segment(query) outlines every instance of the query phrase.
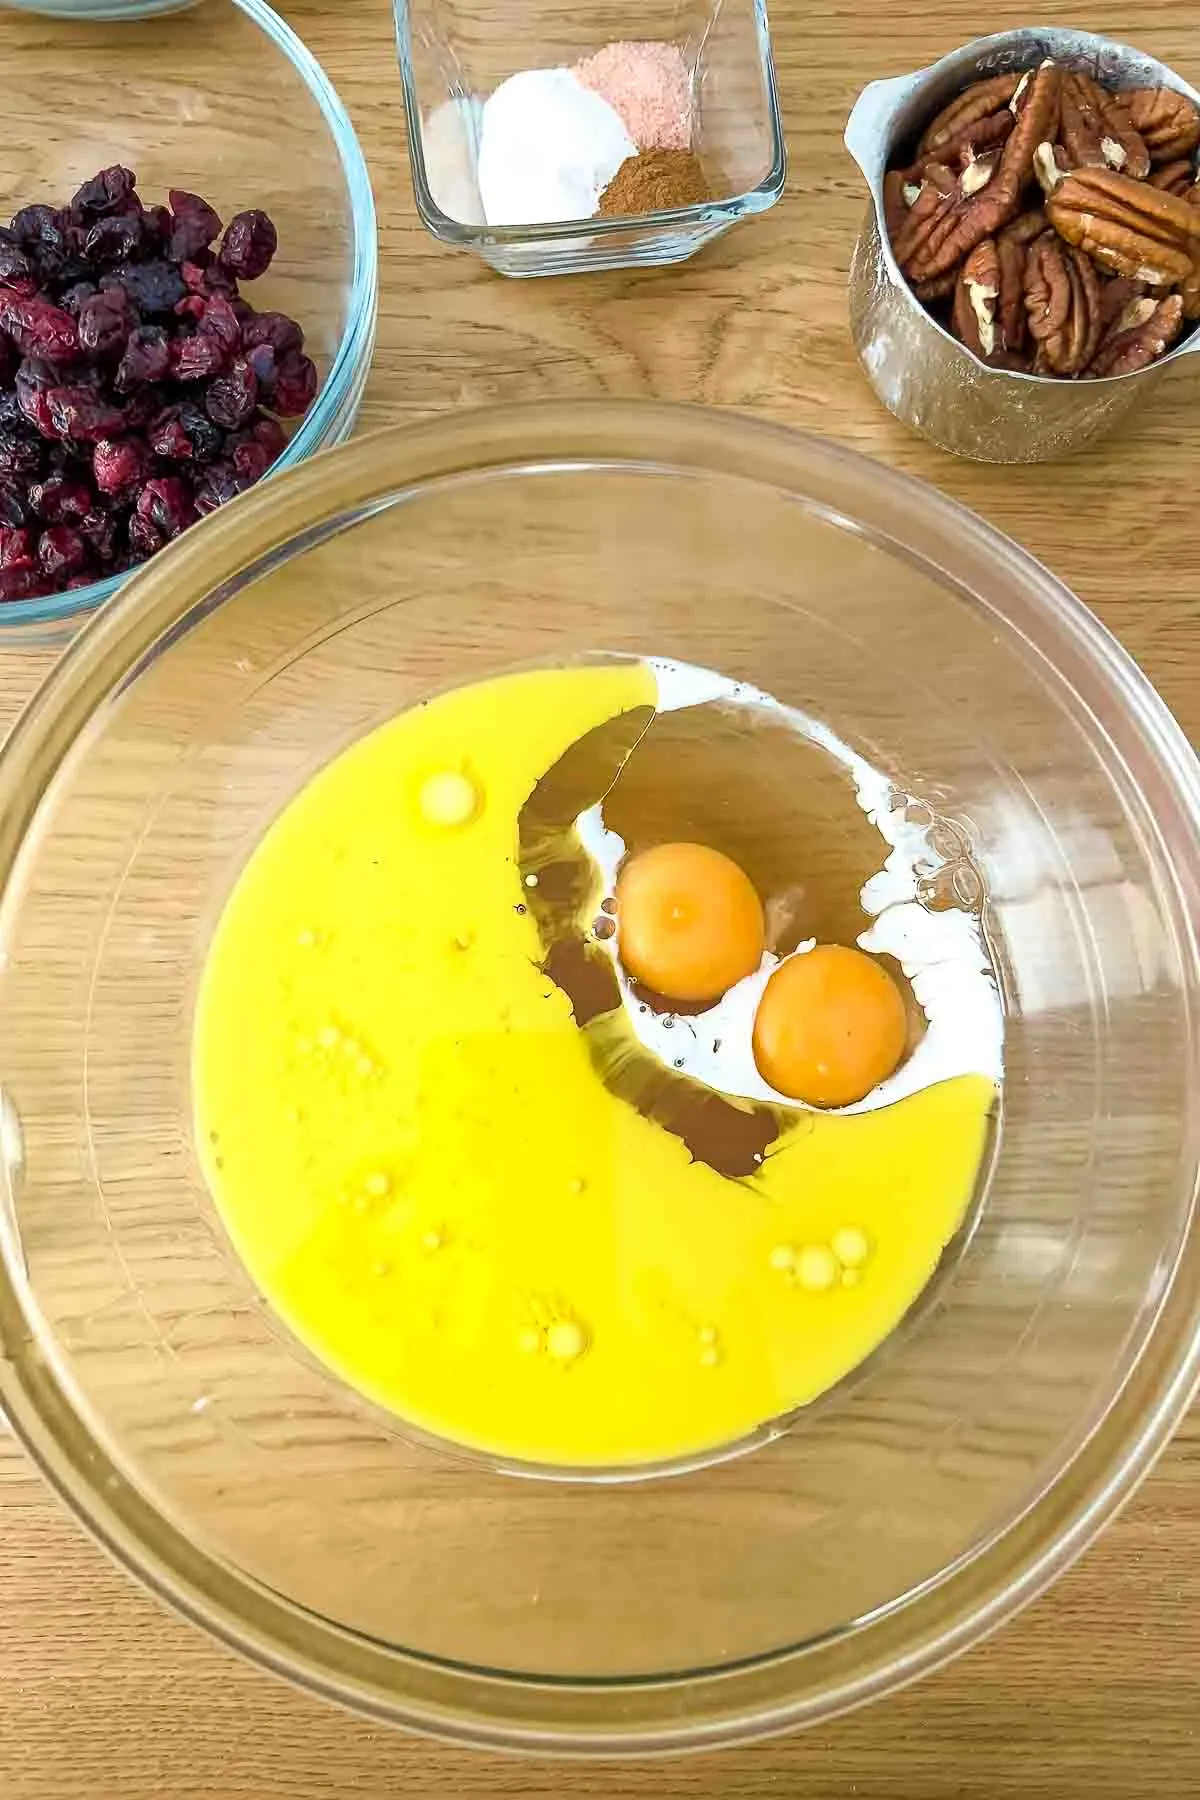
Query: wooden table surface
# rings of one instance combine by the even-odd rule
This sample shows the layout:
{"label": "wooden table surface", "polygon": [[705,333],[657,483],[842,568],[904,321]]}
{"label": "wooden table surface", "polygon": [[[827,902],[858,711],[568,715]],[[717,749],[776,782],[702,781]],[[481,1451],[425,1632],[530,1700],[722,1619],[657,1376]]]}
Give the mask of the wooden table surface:
{"label": "wooden table surface", "polygon": [[[915,1689],[811,1734],[727,1754],[659,1764],[564,1766],[476,1756],[387,1733],[290,1690],[166,1614],[106,1561],[51,1499],[11,1441],[0,1438],[0,1795],[9,1800],[377,1800],[387,1796],[621,1796],[892,1800],[1131,1800],[1152,1789],[1160,1800],[1182,1800],[1200,1790],[1200,1414],[1194,1413],[1137,1499],[1080,1566],[1000,1636]],[[1200,434],[1192,377],[1171,378],[1146,417],[1107,444],[1058,467],[1001,471],[954,461],[911,437],[882,411],[859,374],[846,333],[845,276],[862,205],[859,179],[839,140],[852,98],[867,80],[917,67],[978,32],[1025,22],[1011,6],[985,13],[944,0],[774,0],[773,30],[792,165],[786,197],[766,218],[740,228],[681,270],[510,284],[434,244],[413,212],[388,0],[293,0],[283,9],[320,58],[349,106],[372,166],[381,219],[382,289],[378,355],[362,421],[368,426],[444,408],[531,396],[645,395],[731,406],[827,434],[934,482],[1025,543],[1100,613],[1158,686],[1195,742],[1200,733],[1200,513],[1193,484]],[[1085,18],[1056,5],[1039,8],[1040,23],[1078,24],[1127,39],[1200,80],[1200,34],[1190,0],[1093,1]],[[0,653],[0,725],[6,725],[49,665],[49,654]]]}

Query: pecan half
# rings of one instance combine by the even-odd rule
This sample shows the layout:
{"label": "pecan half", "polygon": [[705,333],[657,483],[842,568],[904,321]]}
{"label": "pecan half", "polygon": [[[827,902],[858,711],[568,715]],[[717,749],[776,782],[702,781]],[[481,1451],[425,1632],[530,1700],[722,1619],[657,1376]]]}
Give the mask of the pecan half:
{"label": "pecan half", "polygon": [[1121,96],[1134,128],[1143,138],[1154,164],[1163,164],[1186,156],[1200,144],[1200,114],[1188,98],[1172,89],[1162,87],[1128,90]]}
{"label": "pecan half", "polygon": [[902,196],[906,209],[892,235],[892,247],[897,260],[903,269],[947,204],[957,192],[957,180],[950,170],[936,164],[929,164],[915,194],[910,196],[907,174],[902,178],[904,184]]}
{"label": "pecan half", "polygon": [[1128,277],[1116,276],[1101,282],[1101,315],[1102,337],[1109,333],[1134,302],[1141,300],[1146,294],[1145,284]]}
{"label": "pecan half", "polygon": [[[945,107],[928,126],[918,143],[918,158],[934,155],[947,162],[969,142],[978,147],[998,141],[996,137],[979,137],[980,130],[999,130],[1003,136],[1012,128],[1012,115],[1006,111],[1018,85],[1019,76],[1013,75],[995,77],[973,83]],[[1007,114],[1007,122],[1000,128],[991,123],[1001,114]]]}
{"label": "pecan half", "polygon": [[1061,110],[1062,72],[1053,62],[1047,61],[1023,78],[1010,104],[1015,116],[1014,128],[1004,145],[998,180],[1017,195],[1033,173],[1034,157],[1039,145],[1056,140]]}
{"label": "pecan half", "polygon": [[[927,178],[892,248],[900,267],[913,286],[923,289],[953,271],[970,251],[1011,219],[1019,205],[1019,188],[1011,189],[1000,180],[1003,164],[1003,153],[998,168],[989,157],[975,160],[947,194],[935,180]],[[975,177],[983,176],[983,184],[975,187]]]}
{"label": "pecan half", "polygon": [[1087,255],[1047,232],[1028,251],[1025,282],[1025,305],[1030,333],[1038,347],[1036,370],[1063,376],[1080,374],[1094,358],[1101,335],[1100,290],[1098,277]]}
{"label": "pecan half", "polygon": [[1133,301],[1103,340],[1087,372],[1090,377],[1103,378],[1132,373],[1147,366],[1163,355],[1177,339],[1183,324],[1183,301],[1177,293],[1162,299],[1143,298]]}
{"label": "pecan half", "polygon": [[1102,146],[1106,163],[1134,179],[1145,179],[1150,173],[1152,162],[1149,147],[1131,119],[1123,94],[1113,92],[1093,82],[1097,105],[1104,130]]}
{"label": "pecan half", "polygon": [[1026,269],[1029,247],[1046,229],[1045,215],[1040,209],[1023,215],[997,235],[996,244],[999,273],[999,295],[996,315],[1005,349],[1015,354],[1023,353],[1027,340],[1025,297]]}
{"label": "pecan half", "polygon": [[1000,294],[1000,269],[996,244],[991,238],[976,246],[966,259],[955,286],[952,314],[952,328],[963,344],[981,359],[987,360],[1006,348],[997,320],[998,303]]}
{"label": "pecan half", "polygon": [[1060,183],[1046,205],[1047,218],[1062,238],[1083,250],[1108,269],[1166,288],[1185,279],[1192,269],[1192,252],[1200,235],[1200,212],[1175,196],[1112,171],[1080,169]]}
{"label": "pecan half", "polygon": [[1186,198],[1196,179],[1195,171],[1191,160],[1184,158],[1165,164],[1150,174],[1149,183],[1156,188]]}
{"label": "pecan half", "polygon": [[1001,154],[998,148],[979,155],[973,146],[968,146],[960,160],[959,186],[961,194],[968,198],[981,191],[992,179],[998,170]]}
{"label": "pecan half", "polygon": [[1136,179],[1143,179],[1150,171],[1150,155],[1145,142],[1135,128],[1119,97],[1106,90],[1086,74],[1070,72],[1063,75],[1060,136],[1067,155],[1066,168],[1111,167]]}
{"label": "pecan half", "polygon": [[992,148],[999,148],[1010,135],[1015,123],[1012,113],[1007,107],[971,128],[937,152],[945,161],[952,153],[960,158],[969,153],[977,154]]}
{"label": "pecan half", "polygon": [[1033,166],[1035,176],[1045,195],[1049,197],[1072,167],[1067,158],[1067,153],[1061,145],[1046,142],[1039,145],[1035,151]]}

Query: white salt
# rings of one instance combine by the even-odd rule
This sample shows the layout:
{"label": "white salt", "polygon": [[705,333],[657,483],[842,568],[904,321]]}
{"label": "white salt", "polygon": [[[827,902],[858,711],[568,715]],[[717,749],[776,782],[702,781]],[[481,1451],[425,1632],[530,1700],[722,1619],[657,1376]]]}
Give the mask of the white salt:
{"label": "white salt", "polygon": [[568,69],[558,68],[519,72],[501,84],[485,102],[480,130],[478,184],[488,224],[518,226],[594,217],[602,194],[623,162],[637,152],[618,113],[605,99],[588,89]]}

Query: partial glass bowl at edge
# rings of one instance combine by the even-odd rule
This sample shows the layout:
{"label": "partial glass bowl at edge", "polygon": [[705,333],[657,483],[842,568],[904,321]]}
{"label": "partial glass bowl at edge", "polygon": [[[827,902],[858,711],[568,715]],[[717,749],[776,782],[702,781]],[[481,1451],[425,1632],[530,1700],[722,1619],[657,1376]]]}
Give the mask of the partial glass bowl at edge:
{"label": "partial glass bowl at edge", "polygon": [[[0,1398],[21,1438],[82,1520],[156,1592],[260,1662],[372,1716],[476,1744],[575,1754],[702,1748],[816,1721],[889,1690],[977,1640],[1066,1567],[1132,1489],[1181,1417],[1200,1367],[1200,1235],[1192,1229],[1199,1167],[1200,769],[1181,732],[1135,666],[1084,607],[1020,549],[935,492],[832,446],[722,413],[606,402],[471,412],[357,441],[242,498],[147,565],[72,646],[0,754]],[[278,1326],[220,1232],[191,1142],[191,1003],[217,912],[260,834],[308,778],[348,743],[429,693],[533,660],[569,660],[600,649],[718,668],[814,715],[968,835],[983,875],[1007,1013],[1007,1073],[998,1153],[978,1222],[949,1255],[927,1303],[855,1377],[743,1458],[636,1482],[525,1478],[425,1442],[357,1398]]]}
{"label": "partial glass bowl at edge", "polygon": [[[787,164],[765,0],[656,0],[634,9],[624,0],[562,6],[559,0],[501,0],[481,11],[462,0],[393,0],[415,199],[423,223],[434,236],[451,246],[472,250],[502,274],[518,277],[573,273],[605,268],[668,264],[685,260],[738,221],[771,207],[783,190]],[[508,77],[523,69],[572,64],[608,43],[631,39],[678,43],[692,76],[694,145],[715,192],[710,202],[628,218],[597,218],[528,226],[484,225],[477,190],[460,217],[454,209],[474,187],[475,132],[471,124],[474,106]],[[456,182],[439,177],[435,163],[442,158],[462,169]]]}
{"label": "partial glass bowl at edge", "polygon": [[[0,10],[0,71],[8,98],[0,189],[0,216],[36,201],[60,205],[100,166],[120,162],[134,169],[146,203],[164,200],[170,186],[196,191],[211,201],[224,218],[255,206],[270,212],[279,230],[279,251],[267,275],[246,287],[246,296],[260,311],[275,307],[300,321],[323,380],[319,395],[275,466],[279,471],[348,436],[362,396],[374,347],[377,304],[377,230],[369,175],[352,125],[326,75],[292,30],[263,0],[230,0],[164,16],[99,23]],[[69,593],[0,605],[0,641],[56,639],[113,594],[126,577],[114,576]],[[69,72],[69,81],[45,78],[56,66]]]}

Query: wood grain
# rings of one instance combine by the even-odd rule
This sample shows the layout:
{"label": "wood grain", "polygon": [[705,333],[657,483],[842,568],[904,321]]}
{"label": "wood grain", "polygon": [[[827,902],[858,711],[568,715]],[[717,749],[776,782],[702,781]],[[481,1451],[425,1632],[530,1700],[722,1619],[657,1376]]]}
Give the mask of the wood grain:
{"label": "wood grain", "polygon": [[[1150,1784],[1167,1800],[1195,1794],[1200,1781],[1200,1423],[1195,1412],[1138,1499],[1076,1571],[999,1637],[916,1689],[808,1736],[688,1763],[565,1768],[467,1755],[377,1730],[294,1693],[174,1620],[112,1568],[61,1512],[9,1440],[0,1440],[0,1784],[5,1800],[369,1800],[395,1795],[696,1797],[896,1800],[1131,1800]],[[948,2],[777,0],[772,23],[793,169],[785,199],[763,220],[741,227],[683,270],[509,284],[431,241],[413,211],[387,0],[294,0],[283,9],[322,60],[347,102],[371,162],[381,217],[382,289],[379,352],[362,422],[368,426],[451,407],[531,396],[646,395],[737,407],[831,436],[933,481],[1024,542],[1096,609],[1158,685],[1194,741],[1200,734],[1200,521],[1188,477],[1200,439],[1191,376],[1170,378],[1146,415],[1109,442],[1060,467],[1002,471],[953,461],[914,439],[881,410],[858,371],[845,330],[845,274],[863,203],[856,173],[839,141],[849,104],[866,80],[919,66],[980,28],[980,15]],[[1137,13],[1097,0],[1087,24],[1136,43],[1197,79],[1200,44],[1185,0],[1160,0]],[[31,652],[0,655],[0,724],[8,724],[51,660]],[[985,21],[994,30],[1025,22],[1007,5]],[[1042,20],[1072,24],[1069,9],[1051,5]]]}

